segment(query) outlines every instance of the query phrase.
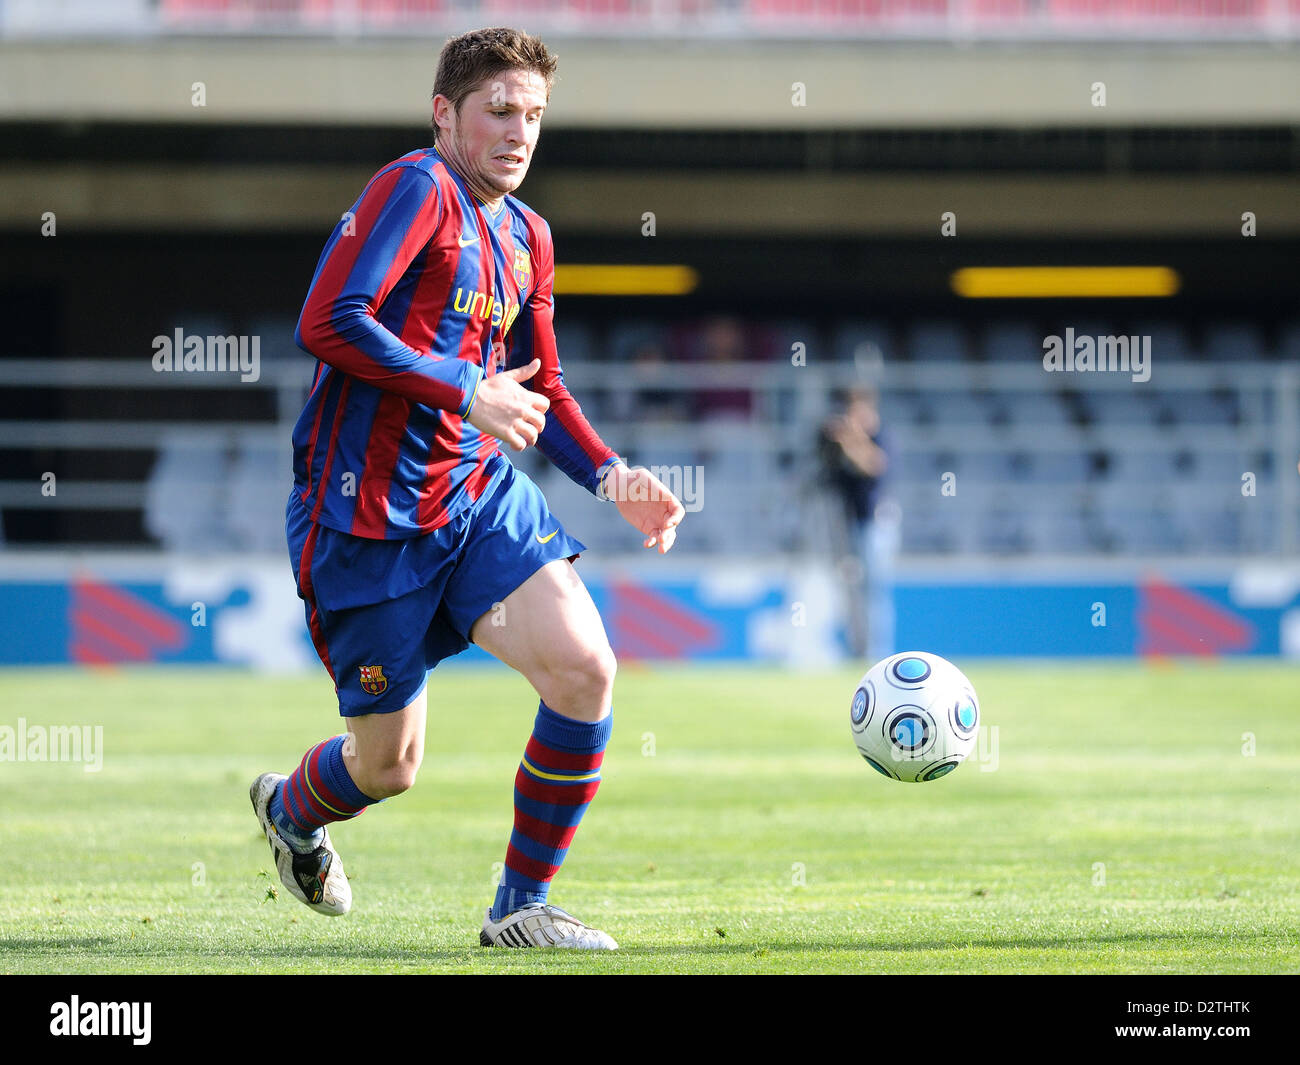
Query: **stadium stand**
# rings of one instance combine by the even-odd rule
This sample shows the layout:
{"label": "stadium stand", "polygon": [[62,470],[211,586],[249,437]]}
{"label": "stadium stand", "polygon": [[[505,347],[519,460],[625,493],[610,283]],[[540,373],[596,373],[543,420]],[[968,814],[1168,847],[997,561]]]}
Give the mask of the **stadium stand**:
{"label": "stadium stand", "polygon": [[[1272,349],[1258,330],[1227,321],[1207,324],[1199,358],[1161,362],[1151,381],[1137,384],[1110,374],[1048,381],[1036,357],[1042,334],[1028,322],[1002,322],[974,334],[958,322],[839,323],[826,331],[840,369],[808,366],[793,373],[788,360],[736,361],[731,324],[714,321],[699,335],[642,322],[613,327],[569,319],[561,332],[567,380],[603,432],[633,459],[674,471],[701,471],[686,546],[724,551],[743,527],[748,552],[789,550],[816,533],[787,520],[808,490],[810,444],[837,388],[864,381],[846,358],[865,343],[892,352],[898,335],[913,359],[878,364],[882,414],[895,446],[892,492],[903,505],[903,551],[912,554],[1135,554],[1238,553],[1277,550],[1281,527],[1276,470],[1293,468],[1294,458],[1279,454],[1283,354],[1300,334],[1294,322],[1277,331]],[[0,419],[0,441],[9,453],[106,442],[108,447],[152,447],[156,461],[138,492],[96,501],[96,506],[142,510],[141,528],[152,543],[169,549],[208,550],[229,547],[279,552],[290,473],[289,434],[310,375],[311,360],[291,345],[291,322],[281,315],[258,319],[264,362],[258,383],[208,383],[204,417],[185,425],[167,420],[173,389],[194,383],[142,367],[96,363],[106,384],[129,392],[146,416],[70,422],[24,416]],[[537,456],[516,459],[541,482],[562,515],[581,515],[585,540],[605,550],[627,549],[623,531],[607,512],[581,512],[583,492]],[[55,361],[0,359],[0,383],[7,389],[48,389],[74,372]],[[224,396],[251,388],[272,394],[262,421],[228,415]],[[14,517],[25,505],[19,482],[0,482],[0,496],[11,543],[22,543]],[[187,319],[187,332],[228,327],[224,318],[196,313]],[[743,335],[786,339],[804,326],[771,324]],[[683,364],[664,343],[670,332],[696,358]],[[958,490],[949,500],[938,489],[945,473],[956,474]],[[966,389],[966,373],[986,373],[980,391]],[[74,540],[95,544],[96,526],[90,521]],[[1254,477],[1254,496],[1241,491],[1247,472]],[[1164,340],[1184,342],[1183,330],[1169,329]]]}

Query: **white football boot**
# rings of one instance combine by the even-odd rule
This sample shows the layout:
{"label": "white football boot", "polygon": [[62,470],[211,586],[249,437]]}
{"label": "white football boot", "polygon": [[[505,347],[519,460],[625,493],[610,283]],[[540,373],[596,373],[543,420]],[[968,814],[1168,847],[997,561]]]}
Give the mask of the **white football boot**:
{"label": "white football boot", "polygon": [[250,790],[250,798],[262,829],[270,845],[281,882],[293,896],[316,912],[330,916],[339,916],[347,913],[351,905],[351,891],[342,863],[332,845],[327,828],[322,827],[323,841],[312,853],[303,854],[296,853],[278,832],[269,814],[269,804],[278,785],[288,778],[283,775],[265,772],[254,781]]}
{"label": "white football boot", "polygon": [[537,903],[525,906],[506,916],[499,922],[492,922],[489,907],[480,936],[480,945],[522,948],[541,947],[598,950],[618,950],[618,944],[605,932],[591,928],[558,907],[548,904]]}

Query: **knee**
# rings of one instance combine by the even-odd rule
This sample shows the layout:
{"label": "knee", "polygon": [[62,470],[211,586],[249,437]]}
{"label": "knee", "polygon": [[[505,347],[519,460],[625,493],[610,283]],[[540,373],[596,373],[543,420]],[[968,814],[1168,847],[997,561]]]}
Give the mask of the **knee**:
{"label": "knee", "polygon": [[610,701],[617,667],[615,656],[607,641],[595,646],[584,648],[554,662],[550,669],[550,682],[558,700],[568,705],[590,706],[598,710],[604,710]]}
{"label": "knee", "polygon": [[589,690],[608,694],[612,692],[617,666],[616,658],[612,649],[606,641],[580,657],[574,666],[577,682]]}
{"label": "knee", "polygon": [[422,760],[422,752],[410,749],[399,754],[391,753],[382,757],[361,760],[359,779],[354,782],[364,793],[377,800],[388,798],[401,794],[413,786]]}

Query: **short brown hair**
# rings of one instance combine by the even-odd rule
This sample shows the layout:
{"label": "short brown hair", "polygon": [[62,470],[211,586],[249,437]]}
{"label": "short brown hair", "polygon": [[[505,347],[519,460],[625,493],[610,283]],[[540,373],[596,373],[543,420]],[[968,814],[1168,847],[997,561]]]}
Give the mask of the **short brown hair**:
{"label": "short brown hair", "polygon": [[485,81],[506,71],[519,69],[533,72],[544,78],[548,98],[554,81],[558,60],[538,37],[508,27],[497,27],[476,30],[449,39],[441,49],[432,96],[442,95],[450,99],[458,116],[463,101]]}

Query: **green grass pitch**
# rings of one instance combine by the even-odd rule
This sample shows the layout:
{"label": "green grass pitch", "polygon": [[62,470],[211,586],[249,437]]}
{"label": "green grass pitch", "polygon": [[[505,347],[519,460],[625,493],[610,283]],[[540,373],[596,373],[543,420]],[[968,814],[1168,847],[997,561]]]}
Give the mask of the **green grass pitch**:
{"label": "green grass pitch", "polygon": [[552,900],[619,939],[623,950],[606,956],[480,949],[476,938],[510,828],[512,779],[537,704],[525,682],[504,669],[447,669],[432,674],[426,758],[415,789],[334,830],[355,891],[353,912],[340,920],[317,917],[279,888],[246,795],[251,778],[267,769],[289,772],[309,744],[342,729],[323,675],[265,678],[225,670],[9,671],[0,674],[0,725],[103,725],[103,769],[90,774],[78,763],[0,762],[0,973],[497,972],[1300,973],[1300,739],[1297,670],[1275,663],[1074,664],[964,662],[998,741],[944,780],[916,785],[885,781],[856,755],[846,718],[858,671],[803,674],[752,668],[622,668],[604,782],[552,891]]}

